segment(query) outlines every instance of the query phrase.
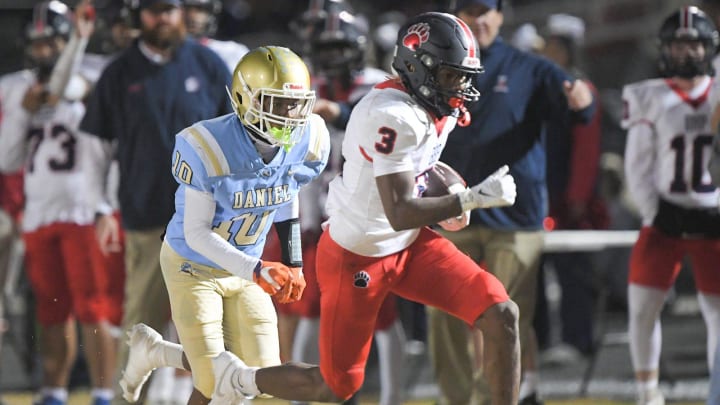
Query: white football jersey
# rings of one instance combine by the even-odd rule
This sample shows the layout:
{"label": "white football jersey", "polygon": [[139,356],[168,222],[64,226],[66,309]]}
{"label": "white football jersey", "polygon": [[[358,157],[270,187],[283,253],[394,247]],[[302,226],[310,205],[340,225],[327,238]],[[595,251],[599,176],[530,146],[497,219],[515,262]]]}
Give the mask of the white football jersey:
{"label": "white football jersey", "polygon": [[81,224],[92,224],[97,206],[101,200],[98,195],[101,170],[107,163],[101,161],[105,154],[102,141],[96,137],[78,133],[77,129],[85,111],[83,102],[62,100],[55,107],[44,107],[31,116],[20,104],[27,90],[36,80],[34,72],[28,69],[0,77],[0,100],[1,104],[0,139],[0,171],[13,172],[24,169],[24,188],[26,200],[22,226],[24,231],[31,231],[48,224],[58,222],[71,222]]}
{"label": "white football jersey", "polygon": [[625,156],[625,170],[629,191],[641,214],[644,225],[650,225],[656,215],[660,198],[685,208],[706,208],[717,207],[720,192],[712,183],[707,169],[714,131],[710,124],[713,109],[720,95],[718,83],[710,77],[706,77],[694,88],[688,92],[681,91],[670,79],[652,79],[625,86],[623,90],[625,109],[622,125],[628,132]]}
{"label": "white football jersey", "polygon": [[[304,187],[300,191],[300,218],[302,231],[311,230],[318,231],[322,222],[327,218],[326,205],[329,184],[341,170],[342,162],[342,144],[346,131],[328,123],[331,143],[331,152],[327,166],[317,179]],[[390,74],[381,70],[370,67],[365,67],[355,75],[349,91],[338,94],[331,100],[339,102],[346,102],[353,106],[376,85],[387,80]],[[313,78],[316,92],[318,98],[324,98],[328,96],[325,91],[329,85],[323,77]]]}
{"label": "white football jersey", "polygon": [[395,253],[409,246],[417,237],[419,229],[395,231],[386,217],[375,181],[376,177],[394,173],[410,171],[419,177],[437,162],[446,142],[449,132],[455,127],[456,119],[451,117],[436,121],[406,92],[393,82],[386,82],[370,91],[355,107],[347,126],[341,152],[345,160],[342,173],[330,182],[327,206],[329,230],[333,240],[346,249],[360,255],[378,257]]}

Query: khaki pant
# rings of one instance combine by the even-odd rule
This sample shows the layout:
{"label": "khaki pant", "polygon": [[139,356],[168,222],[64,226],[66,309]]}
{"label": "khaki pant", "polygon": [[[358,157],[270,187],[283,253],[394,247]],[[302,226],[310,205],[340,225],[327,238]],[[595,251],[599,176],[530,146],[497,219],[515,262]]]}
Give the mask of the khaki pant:
{"label": "khaki pant", "polygon": [[271,298],[256,283],[234,276],[227,272],[188,261],[176,253],[166,242],[162,247],[160,258],[163,274],[169,293],[174,322],[186,356],[191,366],[194,385],[206,398],[211,398],[214,388],[214,379],[211,359],[227,349],[234,353],[250,366],[266,367],[280,364],[277,316]]}
{"label": "khaki pant", "polygon": [[[543,231],[512,232],[495,230],[476,225],[472,225],[459,232],[443,232],[444,235],[500,280],[506,288],[510,297],[518,306],[520,311],[519,326],[521,350],[529,344],[530,339],[535,337],[532,333],[532,322],[534,316],[539,262],[543,247]],[[489,390],[480,370],[473,365],[469,341],[470,331],[464,322],[443,312],[433,308],[428,308],[428,339],[431,361],[440,390],[440,403],[444,405],[489,404]]]}
{"label": "khaki pant", "polygon": [[[160,267],[159,255],[162,242],[161,237],[164,231],[164,227],[145,231],[126,231],[126,252],[125,256],[126,274],[124,310],[122,325],[123,332],[129,331],[136,323],[144,323],[156,330],[161,331],[165,329],[170,318],[170,309],[168,295]],[[112,404],[128,404],[124,400],[118,384],[128,359],[129,348],[125,342],[125,336],[121,336],[121,341],[119,345],[114,387],[117,391]]]}

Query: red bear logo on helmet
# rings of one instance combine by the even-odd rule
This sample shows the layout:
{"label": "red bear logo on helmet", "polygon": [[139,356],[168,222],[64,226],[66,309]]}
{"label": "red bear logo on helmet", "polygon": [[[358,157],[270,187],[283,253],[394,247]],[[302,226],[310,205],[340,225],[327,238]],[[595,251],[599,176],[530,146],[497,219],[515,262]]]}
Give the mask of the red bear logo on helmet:
{"label": "red bear logo on helmet", "polygon": [[429,36],[430,27],[428,23],[418,23],[413,25],[408,28],[407,32],[403,38],[402,42],[404,46],[412,50],[417,50],[420,45],[428,40]]}

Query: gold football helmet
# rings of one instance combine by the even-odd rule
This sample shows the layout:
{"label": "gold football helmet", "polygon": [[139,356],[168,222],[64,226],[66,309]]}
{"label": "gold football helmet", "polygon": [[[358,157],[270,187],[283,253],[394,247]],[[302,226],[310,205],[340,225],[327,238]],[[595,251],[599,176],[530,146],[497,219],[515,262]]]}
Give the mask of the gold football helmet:
{"label": "gold football helmet", "polygon": [[271,144],[288,149],[297,142],[302,134],[302,128],[307,124],[315,99],[315,93],[310,87],[310,77],[307,67],[300,57],[287,48],[275,46],[266,46],[253,49],[238,62],[233,74],[232,87],[229,91],[231,100],[236,113],[245,126]]}

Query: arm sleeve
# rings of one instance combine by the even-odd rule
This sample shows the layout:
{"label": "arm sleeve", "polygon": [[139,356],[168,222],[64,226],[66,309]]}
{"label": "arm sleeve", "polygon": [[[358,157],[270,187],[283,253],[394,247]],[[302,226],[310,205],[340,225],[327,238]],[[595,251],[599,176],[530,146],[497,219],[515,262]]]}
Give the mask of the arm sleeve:
{"label": "arm sleeve", "polygon": [[626,114],[622,125],[628,129],[626,145],[624,166],[628,189],[632,200],[636,205],[641,215],[643,225],[650,225],[657,213],[659,194],[655,186],[655,155],[653,146],[655,139],[655,128],[651,121],[642,117],[639,111],[641,107],[631,91],[626,88],[623,92],[623,101],[626,107]]}
{"label": "arm sleeve", "polygon": [[190,187],[184,187],[185,208],[183,221],[184,225],[183,230],[186,241],[189,247],[217,264],[232,274],[247,280],[253,281],[253,271],[259,262],[259,260],[239,251],[219,235],[212,231],[212,222],[216,207],[215,201],[211,193],[197,190]]}
{"label": "arm sleeve", "polygon": [[58,59],[52,72],[47,88],[50,93],[56,95],[63,95],[70,80],[73,74],[79,70],[88,42],[88,38],[80,38],[73,32],[70,36],[69,40]]}

